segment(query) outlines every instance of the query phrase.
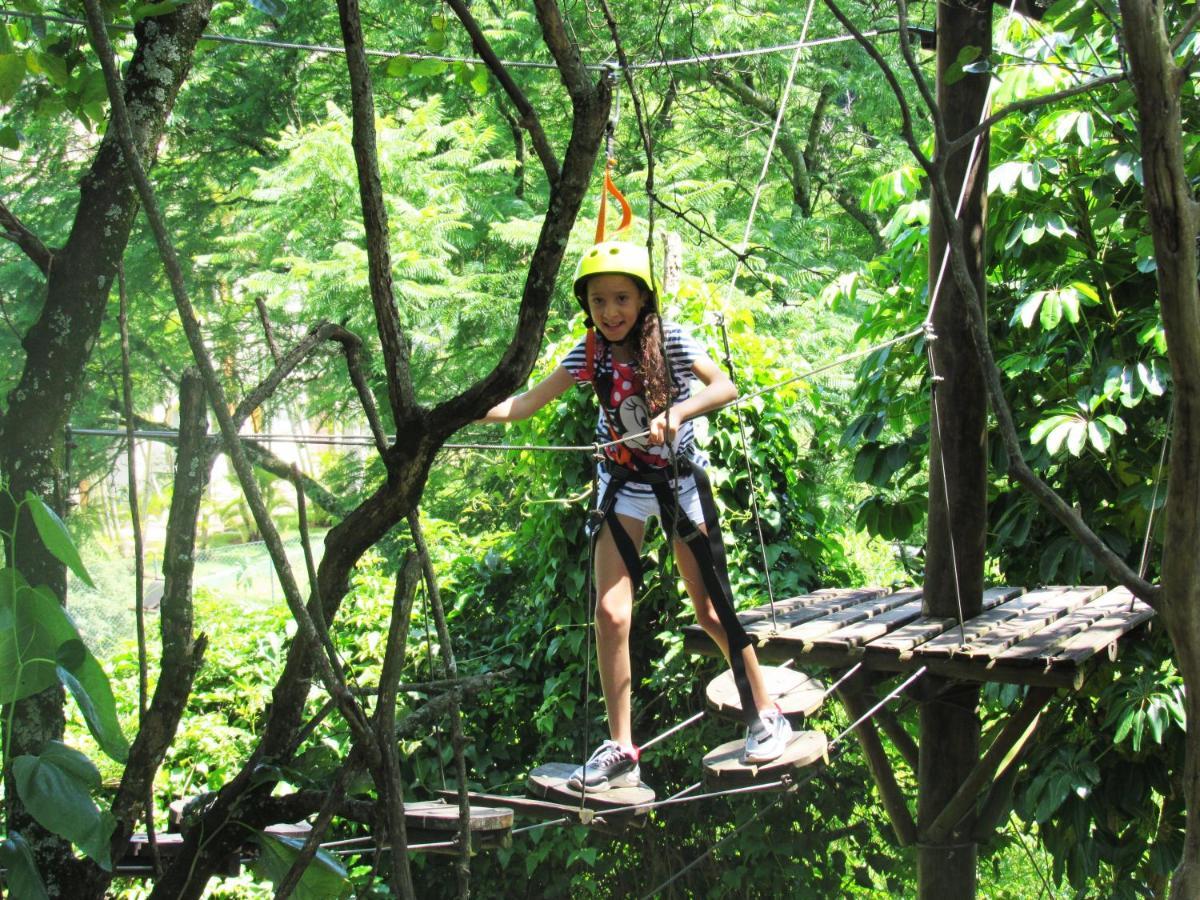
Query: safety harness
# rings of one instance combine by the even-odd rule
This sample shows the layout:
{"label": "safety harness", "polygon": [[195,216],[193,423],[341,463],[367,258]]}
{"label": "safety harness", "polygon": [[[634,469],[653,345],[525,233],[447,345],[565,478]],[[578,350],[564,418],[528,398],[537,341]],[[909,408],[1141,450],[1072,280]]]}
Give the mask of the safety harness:
{"label": "safety harness", "polygon": [[[624,443],[608,449],[617,453],[597,463],[603,466],[608,478],[605,488],[587,517],[586,530],[594,558],[595,545],[604,524],[608,524],[617,550],[630,576],[635,593],[643,587],[643,569],[639,552],[614,510],[620,490],[628,483],[647,485],[653,491],[660,508],[660,520],[667,540],[676,537],[690,549],[696,560],[703,581],[725,633],[729,650],[729,660],[747,726],[758,720],[757,707],[742,658],[742,650],[753,643],[736,614],[718,513],[710,481],[704,468],[686,460],[677,460],[672,470],[633,468],[638,463]],[[592,384],[613,440],[621,436],[615,424],[611,404],[611,376],[599,375],[598,355],[601,351],[593,333],[589,331],[586,350],[587,359],[577,378]],[[695,478],[707,535],[680,509],[672,479]]]}

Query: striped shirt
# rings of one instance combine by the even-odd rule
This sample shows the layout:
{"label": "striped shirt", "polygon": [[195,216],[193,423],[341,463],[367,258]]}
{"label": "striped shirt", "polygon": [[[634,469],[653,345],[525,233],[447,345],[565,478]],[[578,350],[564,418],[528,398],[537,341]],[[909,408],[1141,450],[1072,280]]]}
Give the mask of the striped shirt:
{"label": "striped shirt", "polygon": [[[595,438],[599,444],[648,430],[650,415],[642,381],[634,366],[613,360],[611,346],[597,333],[595,371],[593,377],[603,379],[610,374],[612,383],[609,414],[602,410],[598,411]],[[663,322],[667,360],[670,367],[675,404],[690,397],[694,362],[709,358],[703,347],[684,329],[672,322]],[[626,467],[640,470],[665,468],[670,462],[665,446],[651,446],[644,436],[604,450],[611,460]],[[677,457],[704,464],[702,455],[696,446],[692,422],[688,421],[678,427],[674,443]],[[563,359],[561,365],[581,383],[587,360],[586,337],[579,341]],[[610,433],[610,422],[617,434]]]}

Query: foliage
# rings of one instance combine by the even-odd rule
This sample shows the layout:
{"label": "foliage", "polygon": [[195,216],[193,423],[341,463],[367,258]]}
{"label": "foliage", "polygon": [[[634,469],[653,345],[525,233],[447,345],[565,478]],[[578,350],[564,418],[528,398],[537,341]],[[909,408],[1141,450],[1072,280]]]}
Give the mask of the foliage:
{"label": "foliage", "polygon": [[[10,565],[0,569],[0,693],[7,711],[5,734],[11,734],[13,703],[62,683],[75,698],[85,723],[102,750],[118,762],[126,760],[129,748],[117,717],[115,701],[105,673],[82,640],[72,620],[47,586],[31,587],[18,569],[19,560],[10,560]],[[33,819],[45,829],[66,839],[105,869],[111,869],[108,840],[116,823],[110,814],[98,808],[93,796],[101,787],[99,770],[85,754],[58,741],[48,741],[36,754],[13,755],[8,742],[4,743],[3,772]],[[7,508],[14,511],[14,524],[23,506],[29,508],[46,550],[90,583],[85,566],[65,525],[41,499],[29,492],[19,503],[9,496]],[[21,833],[10,830],[0,850],[0,854],[14,875],[13,888],[26,897],[45,896],[45,887]],[[4,543],[12,547],[16,525],[0,529]]]}

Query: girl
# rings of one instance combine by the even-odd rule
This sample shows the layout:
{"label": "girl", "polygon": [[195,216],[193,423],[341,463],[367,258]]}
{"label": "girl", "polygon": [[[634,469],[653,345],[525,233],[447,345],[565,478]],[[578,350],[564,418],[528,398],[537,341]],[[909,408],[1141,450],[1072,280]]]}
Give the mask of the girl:
{"label": "girl", "polygon": [[[567,781],[573,789],[593,792],[639,784],[638,751],[631,732],[629,635],[634,595],[641,582],[640,550],[647,520],[654,515],[673,538],[676,561],[700,624],[731,662],[747,725],[743,763],[763,763],[782,755],[791,734],[790,724],[770,700],[752,644],[734,613],[715,507],[695,444],[691,420],[737,399],[735,385],[697,343],[676,324],[660,320],[647,249],[617,240],[597,244],[579,260],[573,290],[587,318],[588,333],[549,376],[526,392],[503,401],[489,411],[483,421],[504,422],[528,418],[576,382],[591,382],[601,403],[595,439],[602,444],[632,435],[626,442],[607,448],[599,474],[599,501],[588,519],[595,559],[597,656],[611,735]],[[690,383],[696,377],[703,388],[692,395]]]}

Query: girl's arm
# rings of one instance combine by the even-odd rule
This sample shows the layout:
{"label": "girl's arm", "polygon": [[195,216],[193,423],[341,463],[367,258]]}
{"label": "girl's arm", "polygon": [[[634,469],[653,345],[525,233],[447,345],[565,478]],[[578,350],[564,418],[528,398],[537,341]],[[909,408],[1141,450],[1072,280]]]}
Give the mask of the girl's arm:
{"label": "girl's arm", "polygon": [[480,421],[487,422],[503,422],[523,420],[531,416],[548,403],[563,394],[574,382],[574,377],[560,364],[550,375],[525,392],[502,401],[492,408]]}
{"label": "girl's arm", "polygon": [[651,444],[661,444],[674,439],[677,428],[685,421],[706,414],[735,400],[738,395],[737,388],[727,374],[707,356],[697,357],[691,369],[704,386],[701,390],[655,417],[651,422],[649,440]]}

